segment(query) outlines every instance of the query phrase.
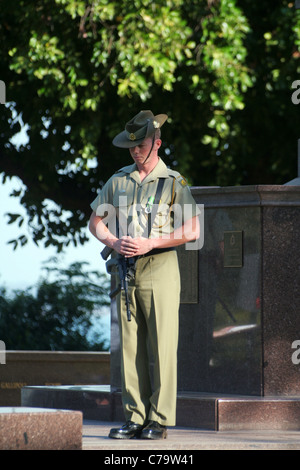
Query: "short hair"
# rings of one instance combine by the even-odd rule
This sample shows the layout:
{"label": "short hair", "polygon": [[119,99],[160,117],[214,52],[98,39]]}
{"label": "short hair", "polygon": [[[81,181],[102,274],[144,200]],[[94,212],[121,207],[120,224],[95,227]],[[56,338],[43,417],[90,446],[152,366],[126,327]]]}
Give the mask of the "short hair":
{"label": "short hair", "polygon": [[161,139],[161,129],[159,128],[158,127],[155,131],[155,139]]}

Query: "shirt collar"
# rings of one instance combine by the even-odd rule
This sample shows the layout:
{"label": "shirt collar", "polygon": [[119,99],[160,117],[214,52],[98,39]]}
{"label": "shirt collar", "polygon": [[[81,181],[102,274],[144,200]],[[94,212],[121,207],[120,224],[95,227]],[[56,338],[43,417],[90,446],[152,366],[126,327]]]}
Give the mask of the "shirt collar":
{"label": "shirt collar", "polygon": [[[143,179],[142,184],[155,180],[162,177],[164,178],[168,178],[168,172],[166,164],[165,164],[161,158],[159,158],[159,160],[157,164],[151,172]],[[139,183],[140,183],[140,179],[137,167],[135,163],[134,164],[126,167],[123,170],[130,175],[133,179]]]}

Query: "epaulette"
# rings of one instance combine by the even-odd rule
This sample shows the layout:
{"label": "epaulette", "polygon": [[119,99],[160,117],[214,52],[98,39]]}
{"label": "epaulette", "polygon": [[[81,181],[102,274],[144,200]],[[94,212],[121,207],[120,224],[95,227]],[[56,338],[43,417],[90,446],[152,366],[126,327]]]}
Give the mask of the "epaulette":
{"label": "epaulette", "polygon": [[127,174],[132,172],[133,171],[134,163],[133,165],[129,165],[121,168],[117,170],[114,174],[122,173]]}
{"label": "epaulette", "polygon": [[181,184],[183,186],[187,186],[188,184],[187,180],[178,172],[174,170],[168,169],[168,171],[169,175],[175,178],[177,182]]}

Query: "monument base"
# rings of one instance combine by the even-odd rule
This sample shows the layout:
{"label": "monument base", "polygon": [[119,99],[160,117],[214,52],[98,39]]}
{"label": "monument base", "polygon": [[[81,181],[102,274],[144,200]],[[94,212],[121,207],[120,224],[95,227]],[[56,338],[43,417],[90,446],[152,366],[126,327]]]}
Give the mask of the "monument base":
{"label": "monument base", "polygon": [[[262,397],[199,393],[195,392],[179,392],[177,399],[177,426],[189,427],[217,431],[271,430],[295,431],[300,430],[300,397]],[[83,414],[83,418],[92,420],[124,422],[124,417],[120,392],[110,390],[110,386],[53,386],[49,387],[27,386],[22,389],[22,406],[53,408],[59,408],[73,410],[80,410]]]}
{"label": "monument base", "polygon": [[0,407],[0,450],[81,450],[82,446],[82,414],[78,411],[55,410],[33,407]]}

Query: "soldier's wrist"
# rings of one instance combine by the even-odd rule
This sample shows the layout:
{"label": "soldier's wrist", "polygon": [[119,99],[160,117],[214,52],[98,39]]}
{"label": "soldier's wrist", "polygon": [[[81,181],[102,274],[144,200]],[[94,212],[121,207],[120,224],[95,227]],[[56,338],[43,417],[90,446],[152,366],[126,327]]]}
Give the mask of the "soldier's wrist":
{"label": "soldier's wrist", "polygon": [[114,238],[116,239],[111,239],[107,240],[110,247],[115,250],[116,249],[116,245],[119,240],[118,238]]}

